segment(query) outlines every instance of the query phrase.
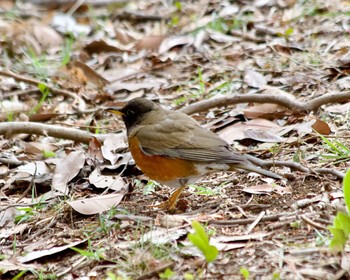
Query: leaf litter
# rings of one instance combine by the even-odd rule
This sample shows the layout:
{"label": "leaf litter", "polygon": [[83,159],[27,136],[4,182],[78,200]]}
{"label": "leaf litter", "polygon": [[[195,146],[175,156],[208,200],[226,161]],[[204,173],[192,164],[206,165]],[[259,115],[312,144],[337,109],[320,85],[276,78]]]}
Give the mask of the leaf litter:
{"label": "leaf litter", "polygon": [[[37,121],[58,126],[79,127],[91,133],[104,135],[104,141],[91,140],[88,146],[37,133],[14,134],[8,130],[0,135],[0,241],[3,257],[0,263],[2,277],[12,278],[22,271],[25,279],[35,279],[38,273],[59,275],[65,279],[89,277],[106,278],[108,271],[124,279],[157,279],[167,266],[174,270],[177,279],[182,279],[186,273],[198,278],[241,279],[241,268],[247,268],[252,279],[348,279],[348,252],[336,255],[328,251],[329,233],[325,228],[331,223],[337,207],[342,207],[341,183],[330,174],[312,172],[318,168],[332,168],[343,172],[350,167],[347,160],[337,161],[338,154],[333,150],[334,161],[321,156],[331,152],[320,135],[339,141],[345,147],[349,147],[348,102],[337,102],[336,94],[345,94],[349,87],[348,34],[346,15],[349,7],[338,1],[254,1],[250,2],[208,1],[191,2],[133,1],[116,5],[109,1],[82,1],[74,5],[55,0],[52,6],[46,1],[27,1],[21,5],[9,0],[1,3],[0,27],[1,45],[0,83],[1,87],[0,116],[2,122]],[[196,187],[190,188],[179,201],[177,214],[165,214],[148,206],[165,200],[172,192],[171,188],[152,183],[136,168],[127,151],[127,145],[123,134],[110,134],[124,130],[121,120],[102,113],[102,108],[121,105],[134,97],[144,96],[168,108],[181,109],[202,100],[214,101],[221,96],[272,94],[290,101],[304,102],[333,93],[331,102],[322,104],[315,112],[295,112],[278,104],[253,102],[214,108],[193,117],[223,137],[235,150],[271,160],[276,172],[286,174],[289,180],[282,185],[240,172],[212,174],[195,183],[202,191],[195,195]],[[217,260],[206,266],[199,251],[181,247],[188,244],[186,237],[192,220],[199,220],[212,235],[210,239],[220,252]],[[297,163],[308,168],[305,173],[275,164],[281,161]],[[38,81],[49,84],[50,90],[46,99],[37,107],[42,94],[37,87]],[[67,252],[67,248],[79,245],[85,252],[83,257],[76,251]],[[146,184],[153,190],[146,195],[143,191]]]}

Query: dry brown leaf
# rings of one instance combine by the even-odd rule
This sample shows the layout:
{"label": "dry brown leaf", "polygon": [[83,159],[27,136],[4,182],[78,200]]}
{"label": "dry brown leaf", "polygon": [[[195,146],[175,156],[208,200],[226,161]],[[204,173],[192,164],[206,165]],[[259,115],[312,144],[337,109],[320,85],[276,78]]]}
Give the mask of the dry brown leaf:
{"label": "dry brown leaf", "polygon": [[[247,242],[248,242],[252,240],[256,240],[261,241],[265,237],[270,235],[273,233],[258,232],[256,233],[248,234],[244,235],[232,236],[227,236],[223,235],[215,236],[211,237],[210,242],[213,245],[217,247],[219,251],[227,251],[240,248],[247,246]],[[246,241],[244,242],[241,241]]]}
{"label": "dry brown leaf", "polygon": [[312,129],[313,129],[320,134],[325,135],[329,135],[331,132],[331,130],[328,124],[325,122],[319,119],[315,119],[313,124],[311,125]]}
{"label": "dry brown leaf", "polygon": [[46,142],[23,142],[22,144],[24,147],[24,152],[32,155],[43,156],[43,152],[45,151],[49,151],[53,152],[57,150],[58,148],[58,146],[57,145]]}
{"label": "dry brown leaf", "polygon": [[27,265],[25,264],[19,264],[16,260],[12,259],[10,260],[4,260],[0,261],[0,268],[1,274],[5,274],[10,271],[24,271],[37,270],[39,269],[38,265],[32,264]]}
{"label": "dry brown leaf", "polygon": [[63,251],[69,248],[74,247],[83,243],[87,240],[85,239],[86,240],[81,240],[74,242],[71,243],[67,245],[55,247],[48,249],[37,251],[30,252],[24,256],[19,258],[19,262],[24,263],[38,259],[42,257],[49,256]]}
{"label": "dry brown leaf", "polygon": [[268,131],[252,129],[245,129],[244,132],[245,139],[250,139],[261,142],[272,143],[278,143],[283,141],[284,140],[273,131]]}
{"label": "dry brown leaf", "polygon": [[252,135],[254,130],[256,138],[258,138],[258,132],[267,132],[263,134],[265,139],[270,139],[270,141],[278,141],[278,137],[275,132],[281,129],[278,125],[270,121],[263,119],[254,119],[244,123],[236,123],[230,126],[228,126],[218,132],[219,136],[226,140],[226,141],[230,143],[236,140],[241,140],[247,138],[247,133]]}
{"label": "dry brown leaf", "polygon": [[19,101],[2,100],[0,104],[0,113],[6,113],[21,112],[29,110],[29,106],[26,104]]}
{"label": "dry brown leaf", "polygon": [[172,229],[166,228],[157,228],[154,230],[152,230],[146,233],[142,236],[141,235],[140,241],[141,243],[148,242],[152,243],[153,244],[160,245],[179,240],[180,238],[184,236],[188,233],[188,229],[186,228],[176,228]]}
{"label": "dry brown leaf", "polygon": [[128,190],[128,186],[120,176],[116,175],[105,175],[101,174],[101,172],[99,168],[97,168],[90,174],[89,178],[89,182],[95,186],[97,188],[104,188],[113,190],[120,193],[126,193]]}
{"label": "dry brown leaf", "polygon": [[286,112],[285,108],[279,105],[270,103],[266,103],[264,104],[257,104],[253,106],[248,107],[243,111],[245,116],[248,118],[258,118],[273,119],[280,118],[284,116]]}
{"label": "dry brown leaf", "polygon": [[11,229],[15,224],[14,225],[15,218],[19,213],[19,211],[14,207],[10,207],[2,211],[0,211],[0,228],[4,228],[5,224],[8,228],[10,225]]}
{"label": "dry brown leaf", "polygon": [[69,63],[67,66],[71,73],[76,76],[77,80],[82,81],[82,84],[89,83],[93,84],[94,85],[99,88],[103,87],[104,86],[109,83],[109,82],[93,69],[84,63],[76,60],[74,61]]}
{"label": "dry brown leaf", "polygon": [[101,164],[104,160],[104,158],[101,149],[102,145],[96,137],[91,137],[89,143],[87,154],[86,156],[86,160],[89,165],[95,165],[96,161],[100,162]]}
{"label": "dry brown leaf", "polygon": [[36,122],[45,122],[50,120],[54,118],[56,118],[62,116],[62,114],[52,113],[38,113],[29,116],[29,121]]}
{"label": "dry brown leaf", "polygon": [[128,147],[126,135],[124,133],[121,133],[117,134],[109,134],[104,141],[103,146],[102,144],[101,150],[103,157],[111,162],[112,166],[113,165],[119,160],[121,156],[118,152],[123,150],[127,148]]}
{"label": "dry brown leaf", "polygon": [[27,173],[33,176],[33,175],[38,176],[48,173],[51,173],[51,171],[48,167],[45,162],[41,161],[36,161],[17,167],[16,172],[22,172]]}
{"label": "dry brown leaf", "polygon": [[43,50],[47,50],[51,48],[59,46],[63,44],[63,39],[59,33],[54,30],[51,26],[41,24],[37,24],[32,26],[32,30],[34,37],[40,44],[43,49]]}
{"label": "dry brown leaf", "polygon": [[304,134],[309,134],[315,131],[323,135],[329,135],[331,132],[330,128],[327,123],[319,119],[315,119],[299,124],[292,125],[299,135]]}
{"label": "dry brown leaf", "polygon": [[52,180],[52,188],[65,194],[68,194],[68,190],[67,183],[71,180],[79,173],[85,162],[85,154],[81,151],[73,151],[60,161],[56,166]]}
{"label": "dry brown leaf", "polygon": [[65,13],[56,12],[53,17],[52,20],[52,25],[55,29],[64,34],[72,33],[76,36],[83,34],[87,34],[91,32],[91,27],[87,25],[79,24],[76,20],[71,14]]}
{"label": "dry brown leaf", "polygon": [[274,192],[272,193],[277,193],[281,195],[288,193],[291,193],[291,189],[287,187],[282,187],[275,184],[259,184],[261,185],[257,185],[246,187],[241,191],[253,194],[268,194]]}
{"label": "dry brown leaf", "polygon": [[116,32],[115,38],[120,42],[125,45],[129,44],[135,41],[136,39],[135,37],[130,31],[121,29],[118,29],[114,31]]}
{"label": "dry brown leaf", "polygon": [[122,90],[126,90],[132,92],[137,91],[143,89],[157,89],[161,87],[163,85],[167,83],[167,81],[162,79],[157,79],[159,80],[149,81],[150,82],[128,83],[118,82],[118,81],[106,86],[106,89],[112,92],[117,92]]}
{"label": "dry brown leaf", "polygon": [[149,36],[141,39],[135,44],[134,48],[139,51],[142,50],[154,51],[158,50],[165,37],[163,36]]}
{"label": "dry brown leaf", "polygon": [[117,46],[112,45],[114,44],[101,39],[102,40],[93,41],[85,46],[83,49],[89,54],[92,55],[90,54],[105,52],[116,52],[127,51]]}
{"label": "dry brown leaf", "polygon": [[85,199],[67,202],[74,210],[82,214],[87,215],[91,215],[101,213],[108,210],[113,207],[119,204],[124,196],[124,194],[119,193],[117,194],[112,194],[104,195],[92,198]]}
{"label": "dry brown leaf", "polygon": [[342,104],[336,104],[331,106],[327,106],[325,109],[325,111],[332,113],[335,113],[342,114],[350,112],[350,102]]}
{"label": "dry brown leaf", "polygon": [[19,233],[23,233],[24,229],[25,231],[29,225],[26,223],[23,223],[12,226],[9,228],[0,228],[0,238],[7,238],[11,236],[13,236]]}
{"label": "dry brown leaf", "polygon": [[111,69],[109,69],[105,71],[101,74],[104,78],[110,82],[120,81],[127,78],[131,77],[137,74],[141,74],[142,72],[142,70],[135,68],[123,68],[121,69],[115,68]]}
{"label": "dry brown leaf", "polygon": [[183,35],[181,36],[169,37],[163,40],[160,46],[159,47],[159,51],[158,49],[159,54],[162,54],[168,51],[174,47],[177,46],[190,45],[194,43],[194,37],[190,35]]}
{"label": "dry brown leaf", "polygon": [[267,82],[266,78],[260,73],[253,70],[249,69],[245,71],[244,76],[244,82],[249,86],[255,88],[260,88],[266,86]]}

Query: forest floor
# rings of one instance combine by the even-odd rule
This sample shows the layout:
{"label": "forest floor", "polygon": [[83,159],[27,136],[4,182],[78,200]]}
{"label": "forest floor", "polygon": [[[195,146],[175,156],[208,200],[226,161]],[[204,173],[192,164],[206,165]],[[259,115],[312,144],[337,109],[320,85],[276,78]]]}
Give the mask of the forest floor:
{"label": "forest floor", "polygon": [[[350,99],[350,4],[345,1],[304,1],[290,0],[220,1],[216,0],[178,1],[143,0],[137,1],[110,0],[100,1],[43,0],[23,1],[1,0],[0,8],[0,279],[7,279],[346,279],[350,277],[350,251],[348,245],[341,254],[330,249],[331,234],[328,228],[339,210],[344,212],[343,177],[349,167],[350,146],[349,121]],[[186,188],[174,212],[166,212],[150,207],[166,200],[173,190],[148,179],[135,165],[129,153],[122,120],[105,112],[104,108],[121,105],[136,97],[145,97],[169,109],[180,110],[189,114],[205,127],[215,132],[228,142],[236,152],[252,155],[267,162],[266,167],[283,176],[285,180],[274,180],[248,172],[212,173]],[[188,234],[193,232],[192,221],[200,222],[210,243],[220,251],[215,261],[208,261],[189,239]]]}

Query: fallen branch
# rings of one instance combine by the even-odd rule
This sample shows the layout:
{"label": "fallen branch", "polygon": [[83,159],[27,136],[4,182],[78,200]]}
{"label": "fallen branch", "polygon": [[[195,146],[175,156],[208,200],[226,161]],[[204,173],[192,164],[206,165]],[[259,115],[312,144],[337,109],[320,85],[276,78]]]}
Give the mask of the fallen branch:
{"label": "fallen branch", "polygon": [[344,92],[337,94],[329,94],[321,96],[305,102],[306,101],[301,102],[295,99],[293,95],[289,94],[280,95],[274,94],[242,94],[229,96],[225,96],[213,99],[206,100],[197,102],[181,109],[182,112],[188,114],[192,114],[208,110],[212,108],[221,107],[243,103],[271,103],[283,106],[290,110],[294,112],[300,112],[305,113],[314,112],[318,110],[321,106],[330,103],[339,103],[344,102],[350,100],[350,92]]}
{"label": "fallen branch", "polygon": [[[51,85],[44,83],[50,90],[52,93],[56,94],[60,94],[74,99],[79,104],[78,109],[83,112],[86,108],[86,104],[84,100],[79,96],[76,93],[61,89],[58,89]],[[9,71],[6,71],[0,70],[0,75],[2,76],[11,77],[17,81],[21,81],[28,84],[36,86],[43,82],[34,79],[21,76]]]}
{"label": "fallen branch", "polygon": [[91,137],[96,137],[98,140],[103,141],[107,135],[101,135],[94,134],[84,131],[72,128],[68,128],[54,125],[50,125],[32,122],[9,122],[7,123],[0,123],[0,135],[4,135],[8,138],[10,135],[22,133],[48,136],[65,139],[72,140],[76,142],[80,142],[86,144],[88,144]]}

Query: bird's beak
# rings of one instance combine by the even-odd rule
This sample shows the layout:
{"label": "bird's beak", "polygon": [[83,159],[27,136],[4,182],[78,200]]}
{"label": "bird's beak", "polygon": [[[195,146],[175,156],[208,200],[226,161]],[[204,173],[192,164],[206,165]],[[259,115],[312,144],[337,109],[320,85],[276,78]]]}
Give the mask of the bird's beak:
{"label": "bird's beak", "polygon": [[109,108],[106,108],[105,111],[112,113],[119,116],[123,116],[125,115],[122,111],[121,113],[121,108],[113,107]]}

